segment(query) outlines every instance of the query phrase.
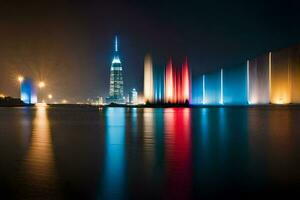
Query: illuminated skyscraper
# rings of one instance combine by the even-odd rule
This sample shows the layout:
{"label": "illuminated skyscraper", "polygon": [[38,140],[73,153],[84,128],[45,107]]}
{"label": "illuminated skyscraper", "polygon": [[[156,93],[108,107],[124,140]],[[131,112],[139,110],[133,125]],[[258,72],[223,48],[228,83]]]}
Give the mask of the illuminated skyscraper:
{"label": "illuminated skyscraper", "polygon": [[106,102],[109,103],[125,103],[124,93],[123,84],[124,86],[123,78],[122,65],[119,57],[118,48],[118,40],[116,35],[115,40],[115,48],[114,55],[111,66],[110,71],[110,80],[109,97],[106,98]]}

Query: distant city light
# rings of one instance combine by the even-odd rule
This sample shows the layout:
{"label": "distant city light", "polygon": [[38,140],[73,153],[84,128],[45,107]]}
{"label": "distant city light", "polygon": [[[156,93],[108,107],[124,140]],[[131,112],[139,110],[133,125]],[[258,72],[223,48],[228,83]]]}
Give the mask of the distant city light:
{"label": "distant city light", "polygon": [[68,101],[64,99],[62,101],[63,104],[66,104]]}
{"label": "distant city light", "polygon": [[4,94],[0,94],[0,98],[5,98],[5,95]]}
{"label": "distant city light", "polygon": [[52,99],[53,98],[52,94],[49,94],[48,97],[48,99]]}

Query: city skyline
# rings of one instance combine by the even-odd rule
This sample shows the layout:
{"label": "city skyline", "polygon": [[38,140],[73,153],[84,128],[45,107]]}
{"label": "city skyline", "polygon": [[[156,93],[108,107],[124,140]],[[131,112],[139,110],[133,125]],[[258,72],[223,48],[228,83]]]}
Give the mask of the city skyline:
{"label": "city skyline", "polygon": [[[297,21],[297,3],[283,4],[278,1],[266,2],[255,1],[247,2],[236,2],[229,7],[223,3],[200,3],[196,1],[190,1],[184,4],[164,2],[148,2],[127,4],[123,2],[107,3],[101,7],[99,2],[95,1],[85,3],[62,1],[46,1],[40,2],[31,0],[30,2],[17,4],[9,2],[3,3],[0,11],[6,22],[0,20],[0,26],[5,27],[0,34],[0,65],[2,72],[0,76],[0,92],[12,96],[18,96],[18,85],[15,81],[15,76],[19,73],[37,80],[44,80],[47,84],[46,90],[56,93],[55,97],[59,99],[65,98],[73,102],[80,101],[99,96],[108,97],[109,69],[111,54],[111,39],[116,33],[122,37],[122,50],[123,64],[127,67],[123,74],[126,80],[124,93],[128,94],[133,87],[142,92],[144,55],[151,53],[154,65],[165,66],[168,59],[172,54],[175,63],[180,63],[187,55],[192,74],[200,74],[233,64],[240,63],[247,59],[251,59],[265,52],[289,46],[300,41],[300,28],[295,25]],[[277,17],[280,12],[282,17]],[[112,10],[116,12],[107,12]]]}

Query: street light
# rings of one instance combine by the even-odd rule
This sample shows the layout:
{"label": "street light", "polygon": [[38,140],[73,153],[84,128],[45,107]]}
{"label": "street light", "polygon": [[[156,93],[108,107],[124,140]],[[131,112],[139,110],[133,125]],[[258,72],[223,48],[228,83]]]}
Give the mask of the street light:
{"label": "street light", "polygon": [[52,94],[48,94],[48,99],[52,100],[51,99],[53,98]]}
{"label": "street light", "polygon": [[45,83],[42,81],[41,80],[38,84],[38,86],[40,90],[41,95],[40,96],[43,104],[44,101],[43,96],[41,91],[43,91],[41,89],[45,87]]}
{"label": "street light", "polygon": [[44,88],[45,86],[45,84],[42,80],[40,83],[39,81],[38,87],[40,88]]}
{"label": "street light", "polygon": [[24,81],[24,77],[22,76],[18,76],[18,80],[20,84],[21,83]]}
{"label": "street light", "polygon": [[22,98],[21,93],[21,85],[24,80],[24,77],[20,75],[17,77],[19,84],[20,98],[21,99]]}

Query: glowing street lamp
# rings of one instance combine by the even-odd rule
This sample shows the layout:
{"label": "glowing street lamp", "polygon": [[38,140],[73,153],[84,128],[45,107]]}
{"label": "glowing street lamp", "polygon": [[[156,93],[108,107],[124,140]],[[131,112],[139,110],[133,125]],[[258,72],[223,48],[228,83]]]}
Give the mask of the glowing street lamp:
{"label": "glowing street lamp", "polygon": [[21,85],[24,80],[24,77],[20,75],[17,77],[17,79],[19,83],[20,99],[21,99]]}
{"label": "glowing street lamp", "polygon": [[42,81],[41,80],[38,84],[38,86],[40,90],[41,95],[40,96],[42,100],[42,102],[44,102],[43,95],[41,91],[43,91],[41,89],[45,87],[45,83]]}
{"label": "glowing street lamp", "polygon": [[18,80],[20,84],[21,83],[24,81],[24,77],[22,76],[18,76]]}
{"label": "glowing street lamp", "polygon": [[44,88],[45,86],[45,84],[42,80],[40,83],[39,81],[38,87],[40,88]]}

